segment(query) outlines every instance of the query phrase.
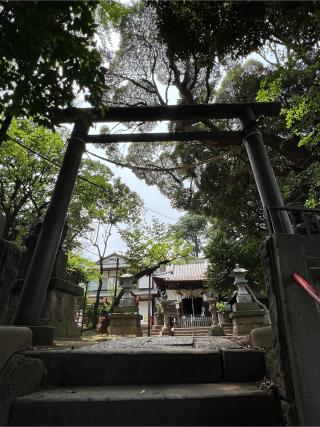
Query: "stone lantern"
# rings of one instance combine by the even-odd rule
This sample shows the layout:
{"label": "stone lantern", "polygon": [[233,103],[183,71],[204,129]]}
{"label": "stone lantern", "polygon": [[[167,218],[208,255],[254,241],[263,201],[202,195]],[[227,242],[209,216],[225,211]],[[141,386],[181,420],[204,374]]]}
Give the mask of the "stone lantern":
{"label": "stone lantern", "polygon": [[217,315],[216,302],[216,298],[212,295],[210,295],[207,300],[209,305],[209,310],[211,313],[212,319],[212,323],[210,328],[208,331],[208,335],[211,336],[221,336],[225,335],[223,330],[221,326],[218,323]]}
{"label": "stone lantern", "polygon": [[235,303],[232,308],[232,312],[230,316],[233,324],[233,334],[238,335],[244,335],[249,334],[252,329],[266,326],[268,324],[265,310],[261,308],[259,304],[253,301],[245,286],[248,283],[245,277],[248,272],[248,270],[239,267],[238,263],[232,273],[232,275],[235,279],[234,283],[238,287],[238,292]]}
{"label": "stone lantern", "polygon": [[161,331],[161,335],[169,335],[171,334],[170,315],[170,310],[171,304],[168,300],[168,296],[167,296],[166,292],[161,292],[161,303],[163,310],[164,320],[164,324]]}
{"label": "stone lantern", "polygon": [[133,296],[130,294],[134,287],[133,280],[134,282],[134,276],[129,274],[123,274],[120,278],[120,285],[124,291],[124,293],[118,305],[120,306],[114,307],[113,313],[109,313],[109,331],[111,335],[129,336],[131,335],[138,336],[142,336],[141,324],[140,324],[142,317],[138,311],[138,307]]}
{"label": "stone lantern", "polygon": [[248,282],[245,277],[248,272],[248,270],[239,267],[239,263],[238,265],[237,263],[235,268],[232,272],[232,276],[235,277],[234,285],[238,287],[238,291],[236,299],[237,303],[239,303],[252,302],[252,298],[250,294],[248,292],[245,286]]}
{"label": "stone lantern", "polygon": [[131,306],[135,305],[135,299],[132,295],[131,293],[134,287],[133,282],[134,276],[130,274],[124,274],[120,277],[121,283],[121,287],[124,291],[124,293],[121,299],[120,298],[119,306],[123,307],[124,306]]}

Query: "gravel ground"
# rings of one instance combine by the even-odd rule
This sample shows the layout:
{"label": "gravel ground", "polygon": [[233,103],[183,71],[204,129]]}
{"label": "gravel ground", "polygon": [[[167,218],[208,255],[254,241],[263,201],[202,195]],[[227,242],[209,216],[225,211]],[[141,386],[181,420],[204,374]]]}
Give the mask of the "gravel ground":
{"label": "gravel ground", "polygon": [[181,349],[186,348],[209,349],[232,348],[240,348],[242,347],[238,344],[225,337],[180,337],[162,336],[160,337],[147,337],[127,338],[123,338],[102,342],[88,346],[81,347],[79,350],[88,351],[96,351],[101,352],[116,349],[149,349],[164,348]]}

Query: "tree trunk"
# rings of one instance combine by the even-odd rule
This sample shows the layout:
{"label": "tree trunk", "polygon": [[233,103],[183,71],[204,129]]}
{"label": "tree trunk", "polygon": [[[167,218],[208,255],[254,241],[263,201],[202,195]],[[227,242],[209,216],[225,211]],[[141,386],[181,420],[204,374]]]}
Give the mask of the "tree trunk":
{"label": "tree trunk", "polygon": [[3,141],[4,142],[7,138],[7,132],[9,128],[13,118],[10,116],[6,116],[2,123],[0,130],[0,147]]}
{"label": "tree trunk", "polygon": [[195,257],[198,258],[200,250],[199,249],[199,243],[198,238],[196,232],[195,235],[195,240],[194,238],[195,246]]}
{"label": "tree trunk", "polygon": [[94,305],[93,320],[93,329],[97,329],[99,310],[100,295],[102,288],[103,282],[102,278],[103,270],[103,258],[100,258],[99,260],[100,276],[99,278],[97,291],[96,298]]}

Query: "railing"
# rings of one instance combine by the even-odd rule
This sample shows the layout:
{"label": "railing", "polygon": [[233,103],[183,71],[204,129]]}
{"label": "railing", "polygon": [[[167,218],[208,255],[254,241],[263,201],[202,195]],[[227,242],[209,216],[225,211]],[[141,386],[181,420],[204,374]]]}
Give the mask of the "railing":
{"label": "railing", "polygon": [[206,327],[211,326],[212,322],[212,317],[204,316],[197,316],[190,315],[186,316],[181,316],[181,317],[177,319],[176,324],[177,327]]}
{"label": "railing", "polygon": [[296,283],[297,283],[315,300],[319,305],[320,303],[320,294],[318,290],[311,284],[305,279],[297,273],[294,273],[292,276]]}
{"label": "railing", "polygon": [[280,219],[280,212],[287,211],[293,230],[295,234],[305,235],[309,235],[320,234],[320,209],[307,208],[303,206],[299,206],[291,205],[293,206],[275,207],[267,207],[266,211],[268,227],[271,233],[274,233],[274,227],[272,221],[273,216],[270,212],[277,212]]}

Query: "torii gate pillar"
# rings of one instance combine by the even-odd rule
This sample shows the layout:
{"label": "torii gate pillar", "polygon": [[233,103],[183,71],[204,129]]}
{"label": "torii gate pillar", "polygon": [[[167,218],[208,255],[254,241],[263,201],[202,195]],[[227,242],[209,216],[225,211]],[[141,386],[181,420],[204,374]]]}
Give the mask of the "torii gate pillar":
{"label": "torii gate pillar", "polygon": [[[254,111],[249,107],[245,107],[242,111],[240,118],[244,134],[243,138],[255,180],[267,221],[269,220],[267,212],[267,207],[284,207],[284,202],[273,171],[263,140],[262,135],[256,125]],[[270,214],[273,228],[275,233],[284,233],[293,234],[292,226],[288,215],[286,211],[272,211]]]}
{"label": "torii gate pillar", "polygon": [[[74,187],[85,146],[85,141],[90,125],[82,119],[76,121],[73,130],[55,186],[51,199],[33,255],[22,290],[13,322],[16,325],[22,325],[34,328],[34,335],[38,336],[40,318],[57,252],[60,242],[65,223],[67,212]],[[48,342],[48,338],[44,336],[44,341]]]}

